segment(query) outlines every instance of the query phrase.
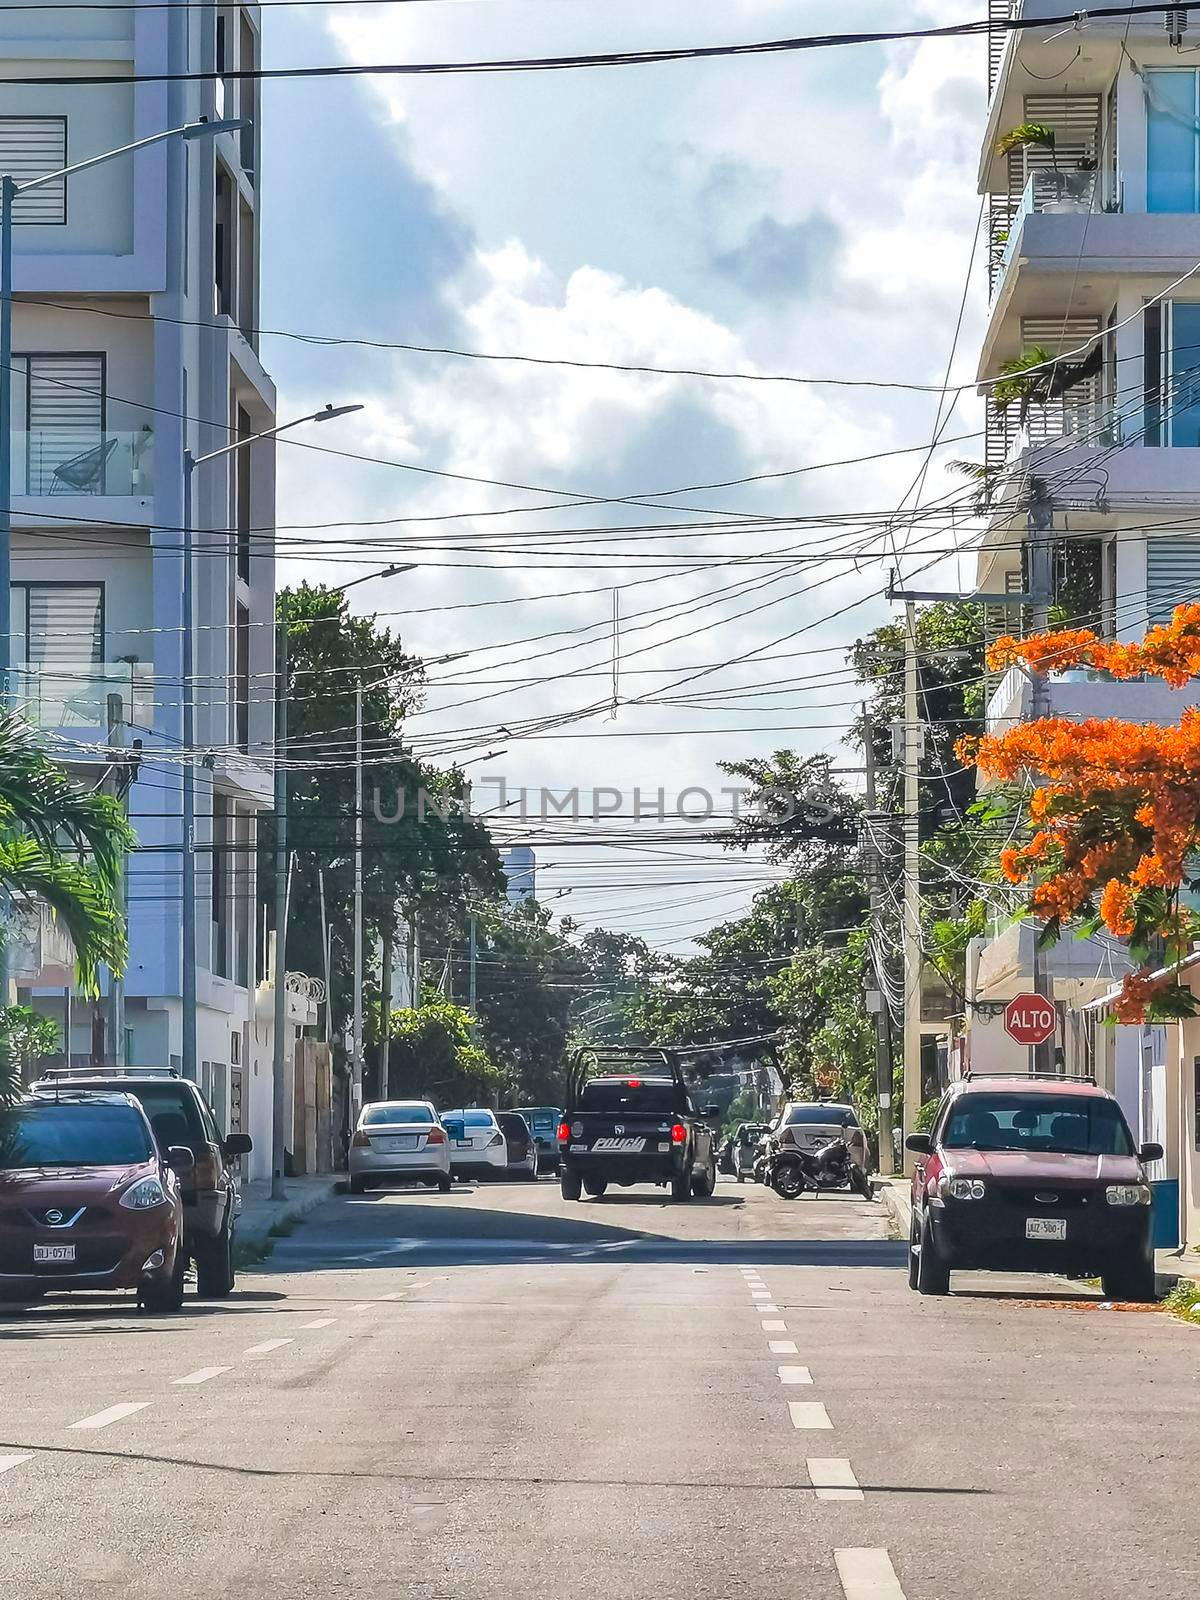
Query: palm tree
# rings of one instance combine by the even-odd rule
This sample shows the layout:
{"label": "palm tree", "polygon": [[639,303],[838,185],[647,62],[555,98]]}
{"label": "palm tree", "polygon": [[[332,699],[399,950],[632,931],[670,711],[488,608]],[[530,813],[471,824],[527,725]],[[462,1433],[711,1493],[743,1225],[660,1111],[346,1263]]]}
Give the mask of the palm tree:
{"label": "palm tree", "polygon": [[[100,964],[122,971],[127,953],[121,894],[124,859],[135,837],[116,799],[84,789],[38,745],[28,724],[18,714],[0,713],[0,895],[8,899],[45,901],[62,921],[75,947],[78,981],[85,992],[97,993]],[[0,1035],[0,1104],[15,1092],[18,1076],[4,1037]]]}

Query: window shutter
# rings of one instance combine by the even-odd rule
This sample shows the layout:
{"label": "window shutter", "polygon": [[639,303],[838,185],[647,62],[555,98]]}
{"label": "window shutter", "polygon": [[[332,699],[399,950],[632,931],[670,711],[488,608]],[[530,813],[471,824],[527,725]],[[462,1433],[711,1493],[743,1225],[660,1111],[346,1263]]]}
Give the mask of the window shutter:
{"label": "window shutter", "polygon": [[104,355],[88,353],[72,355],[29,355],[28,360],[28,493],[48,494],[76,489],[71,479],[57,479],[57,469],[100,447],[104,431]]}
{"label": "window shutter", "polygon": [[[67,163],[67,122],[65,117],[32,117],[0,116],[0,174],[10,175],[19,184],[65,167]],[[13,209],[13,223],[30,225],[64,224],[66,220],[66,179],[60,179],[16,198]]]}
{"label": "window shutter", "polygon": [[1153,625],[1170,622],[1175,606],[1200,597],[1200,547],[1195,540],[1152,537],[1147,540],[1147,595],[1149,623]]}
{"label": "window shutter", "polygon": [[28,588],[28,660],[41,666],[60,667],[90,662],[99,663],[103,658],[102,585],[31,584]]}

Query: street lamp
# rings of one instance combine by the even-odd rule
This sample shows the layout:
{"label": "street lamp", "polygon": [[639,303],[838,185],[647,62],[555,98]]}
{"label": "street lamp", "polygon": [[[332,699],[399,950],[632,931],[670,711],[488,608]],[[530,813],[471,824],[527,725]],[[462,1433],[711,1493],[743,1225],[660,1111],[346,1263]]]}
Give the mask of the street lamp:
{"label": "street lamp", "polygon": [[[332,420],[364,409],[359,403],[337,407],[329,406],[194,457],[186,446],[183,453],[182,627],[182,848],[182,1056],[184,1076],[196,1081],[197,1056],[195,802],[195,717],[193,581],[193,480],[196,468],[307,423]],[[284,1076],[281,1043],[286,1022],[281,917],[286,915],[286,772],[283,753],[286,747],[286,616],[281,630],[282,658],[277,663],[275,795],[276,811],[276,937],[273,1167],[272,1194],[282,1193],[283,1103]]]}
{"label": "street lamp", "polygon": [[[0,712],[9,709],[11,682],[11,523],[12,480],[12,412],[13,210],[17,196],[174,137],[189,141],[249,127],[247,119],[200,120],[163,131],[18,184],[9,173],[0,177]],[[8,1000],[7,960],[0,948],[0,1002]]]}

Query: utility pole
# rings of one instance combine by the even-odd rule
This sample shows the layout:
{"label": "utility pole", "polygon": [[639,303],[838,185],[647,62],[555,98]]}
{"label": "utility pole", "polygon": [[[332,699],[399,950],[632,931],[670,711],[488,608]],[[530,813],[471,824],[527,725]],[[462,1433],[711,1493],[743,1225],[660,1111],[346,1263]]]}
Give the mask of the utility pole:
{"label": "utility pole", "polygon": [[380,1006],[379,1093],[385,1099],[390,1093],[390,1029],[395,929],[390,923],[384,930],[382,941],[381,961]]}
{"label": "utility pole", "polygon": [[362,1102],[363,1062],[363,771],[363,691],[360,677],[355,690],[355,785],[353,935],[353,1042],[350,1119],[351,1126],[355,1126]]}
{"label": "utility pole", "polygon": [[[905,600],[904,646],[903,885],[902,943],[904,982],[903,1046],[904,1079],[902,1128],[905,1136],[914,1130],[922,1101],[921,1032],[921,985],[922,969],[920,917],[919,765],[924,733],[918,706],[918,669],[915,600]],[[907,1173],[912,1171],[913,1161],[906,1152],[903,1166]]]}
{"label": "utility pole", "polygon": [[[892,1108],[893,1073],[889,1030],[885,997],[881,989],[878,1009],[874,1012],[876,1080],[878,1112],[878,1157],[880,1174],[891,1176],[895,1169]],[[873,939],[881,923],[883,858],[881,850],[869,833],[871,821],[877,816],[876,774],[874,752],[874,729],[864,704],[864,736],[868,843],[872,859],[868,868],[868,882]]]}
{"label": "utility pole", "polygon": [[[1054,519],[1053,502],[1044,479],[1033,476],[1030,480],[1027,525],[1029,557],[1028,587],[1032,596],[1031,619],[1034,633],[1041,633],[1049,630],[1049,605],[1052,588],[1052,535]],[[1035,927],[1033,958],[1033,991],[1053,1004],[1053,984],[1047,972],[1045,953],[1037,936],[1040,930]],[[1034,672],[1032,676],[1031,715],[1035,721],[1049,714],[1048,680],[1045,673]],[[1052,1073],[1054,1069],[1054,1039],[1031,1048],[1031,1064],[1035,1073]]]}
{"label": "utility pole", "polygon": [[286,588],[279,596],[280,613],[276,633],[275,772],[274,780],[275,838],[274,867],[275,911],[275,952],[273,982],[274,1019],[272,1073],[273,1114],[272,1123],[272,1164],[271,1199],[284,1199],[284,1172],[286,1141],[287,1032],[286,961],[286,940],[288,911],[287,768],[288,742],[288,595]]}
{"label": "utility pole", "polygon": [[469,916],[469,991],[468,1004],[471,1015],[475,1018],[477,995],[477,916],[473,909]]}
{"label": "utility pole", "polygon": [[[123,976],[110,966],[107,1025],[108,1043],[107,1058],[115,1066],[125,1066],[125,997]],[[108,745],[114,779],[114,793],[117,800],[122,802],[126,791],[123,787],[125,768],[123,757],[119,754],[124,744],[124,708],[122,694],[108,694],[106,701]],[[120,913],[126,928],[128,919],[128,854],[121,864]]]}

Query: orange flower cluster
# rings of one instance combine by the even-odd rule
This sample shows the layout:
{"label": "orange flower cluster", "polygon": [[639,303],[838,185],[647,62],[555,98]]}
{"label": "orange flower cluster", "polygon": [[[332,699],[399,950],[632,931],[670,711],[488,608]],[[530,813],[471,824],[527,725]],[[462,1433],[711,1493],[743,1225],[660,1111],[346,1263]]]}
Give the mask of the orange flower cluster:
{"label": "orange flower cluster", "polygon": [[1134,973],[1126,976],[1123,981],[1122,992],[1114,1003],[1114,1016],[1119,1023],[1139,1023],[1145,1020],[1148,1010],[1154,999],[1173,985],[1173,975],[1168,973],[1157,975],[1142,973]]}
{"label": "orange flower cluster", "polygon": [[1099,903],[1099,910],[1106,927],[1117,937],[1127,937],[1133,933],[1136,923],[1136,897],[1131,887],[1117,879],[1110,879],[1102,892]]}
{"label": "orange flower cluster", "polygon": [[1200,602],[1190,602],[1176,607],[1170,623],[1153,627],[1139,645],[1103,641],[1090,629],[1061,630],[1035,635],[1023,640],[1008,635],[997,639],[988,651],[988,663],[992,670],[1001,670],[1020,661],[1040,675],[1084,664],[1106,672],[1119,680],[1146,675],[1162,677],[1171,687],[1180,688],[1200,674]]}

